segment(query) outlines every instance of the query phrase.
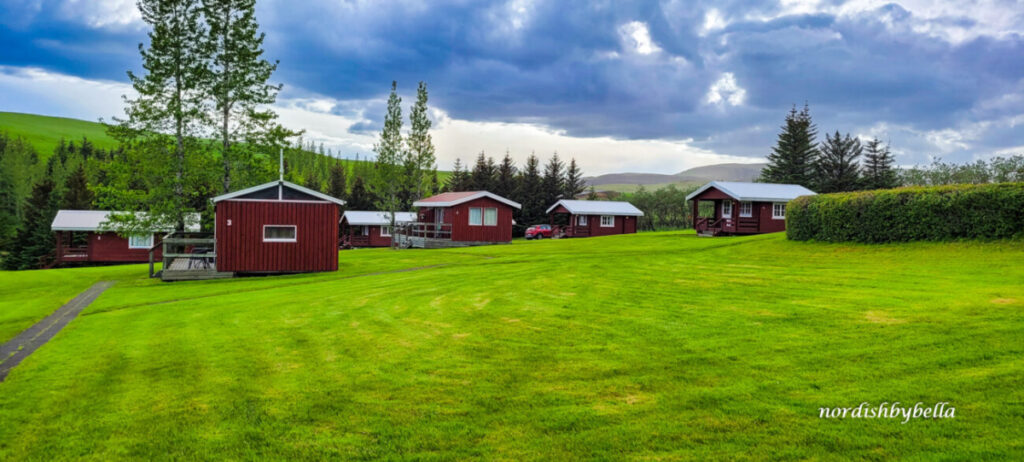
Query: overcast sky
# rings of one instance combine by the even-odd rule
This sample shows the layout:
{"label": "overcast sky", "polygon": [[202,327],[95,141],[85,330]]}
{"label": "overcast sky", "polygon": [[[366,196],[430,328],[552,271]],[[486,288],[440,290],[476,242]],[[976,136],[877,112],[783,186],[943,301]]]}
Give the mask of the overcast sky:
{"label": "overcast sky", "polygon": [[[890,141],[900,164],[926,163],[937,156],[949,161],[967,161],[1024,152],[1024,2],[1018,1],[675,1],[417,1],[263,0],[257,8],[269,58],[281,61],[274,80],[285,85],[277,106],[284,122],[348,157],[368,154],[380,128],[391,79],[398,81],[406,116],[418,81],[428,83],[440,167],[447,170],[456,157],[471,158],[482,150],[498,158],[508,150],[519,162],[532,151],[544,157],[555,151],[564,157],[575,157],[589,174],[631,171],[669,173],[711,163],[763,161],[790,106],[807,102],[820,131],[838,131]],[[94,120],[122,114],[120,95],[129,91],[125,70],[139,70],[138,44],[147,37],[132,0],[0,0],[0,111],[29,112]]]}

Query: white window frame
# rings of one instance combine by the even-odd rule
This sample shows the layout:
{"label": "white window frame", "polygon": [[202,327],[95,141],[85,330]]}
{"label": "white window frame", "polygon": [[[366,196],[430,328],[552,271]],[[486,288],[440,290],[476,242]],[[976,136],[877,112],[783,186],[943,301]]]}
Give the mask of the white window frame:
{"label": "white window frame", "polygon": [[[786,207],[787,203],[783,202],[774,202],[772,209],[772,219],[785,219]],[[781,206],[781,216],[778,212]]]}
{"label": "white window frame", "polygon": [[[602,215],[600,218],[600,227],[606,228],[610,227],[614,227],[615,223],[615,217],[611,215]],[[606,220],[607,218],[609,222],[606,225]]]}
{"label": "white window frame", "polygon": [[[263,242],[293,243],[297,241],[297,225],[263,225]],[[287,238],[267,238],[267,228],[291,228],[295,231],[293,232],[294,237],[289,239]]]}
{"label": "white window frame", "polygon": [[[498,222],[498,209],[493,207],[483,208],[483,225],[493,227],[497,226]],[[493,212],[493,220],[492,222],[488,220],[488,212]]]}
{"label": "white window frame", "polygon": [[[469,226],[483,226],[483,208],[477,207],[470,207],[468,215],[468,222]],[[478,214],[478,221],[474,224],[473,215],[474,209]]]}
{"label": "white window frame", "polygon": [[577,215],[577,221],[576,225],[579,226],[588,226],[588,219],[586,215]]}
{"label": "white window frame", "polygon": [[743,218],[744,217],[748,217],[746,218],[752,217],[753,206],[751,201],[744,201],[740,202],[739,213],[739,217]]}
{"label": "white window frame", "polygon": [[378,228],[380,228],[380,237],[391,237],[391,229],[390,225],[382,225]]}
{"label": "white window frame", "polygon": [[[128,245],[129,249],[148,249],[153,247],[153,234],[149,234],[147,235],[135,235],[129,236],[128,241]],[[144,245],[133,244],[133,239],[143,238],[142,237],[148,238],[146,244]]]}
{"label": "white window frame", "polygon": [[733,214],[733,206],[732,201],[722,201],[722,218],[731,218]]}

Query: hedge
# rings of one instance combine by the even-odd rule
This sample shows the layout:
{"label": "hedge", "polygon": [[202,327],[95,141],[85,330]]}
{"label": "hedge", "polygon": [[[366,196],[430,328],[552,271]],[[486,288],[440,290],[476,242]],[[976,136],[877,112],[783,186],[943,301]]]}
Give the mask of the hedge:
{"label": "hedge", "polygon": [[947,240],[976,238],[993,239],[1024,236],[1024,183],[993,184],[916,187],[805,196],[795,199],[788,204],[786,221],[787,237],[793,240],[849,241],[875,243],[926,240]]}

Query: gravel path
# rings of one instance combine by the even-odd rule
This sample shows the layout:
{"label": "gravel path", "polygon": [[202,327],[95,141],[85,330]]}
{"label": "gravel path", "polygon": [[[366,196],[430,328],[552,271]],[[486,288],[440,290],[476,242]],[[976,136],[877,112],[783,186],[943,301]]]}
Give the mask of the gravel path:
{"label": "gravel path", "polygon": [[25,330],[9,341],[0,346],[0,383],[4,380],[11,369],[49,340],[108,288],[113,285],[115,281],[102,281],[95,284],[85,291],[42,320]]}

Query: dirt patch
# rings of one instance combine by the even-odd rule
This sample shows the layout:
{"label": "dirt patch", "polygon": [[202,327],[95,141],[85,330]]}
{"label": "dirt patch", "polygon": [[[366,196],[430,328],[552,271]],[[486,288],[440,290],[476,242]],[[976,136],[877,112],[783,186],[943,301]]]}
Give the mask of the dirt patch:
{"label": "dirt patch", "polygon": [[1016,299],[1010,298],[997,298],[990,300],[991,303],[996,304],[1010,304],[1016,302]]}

